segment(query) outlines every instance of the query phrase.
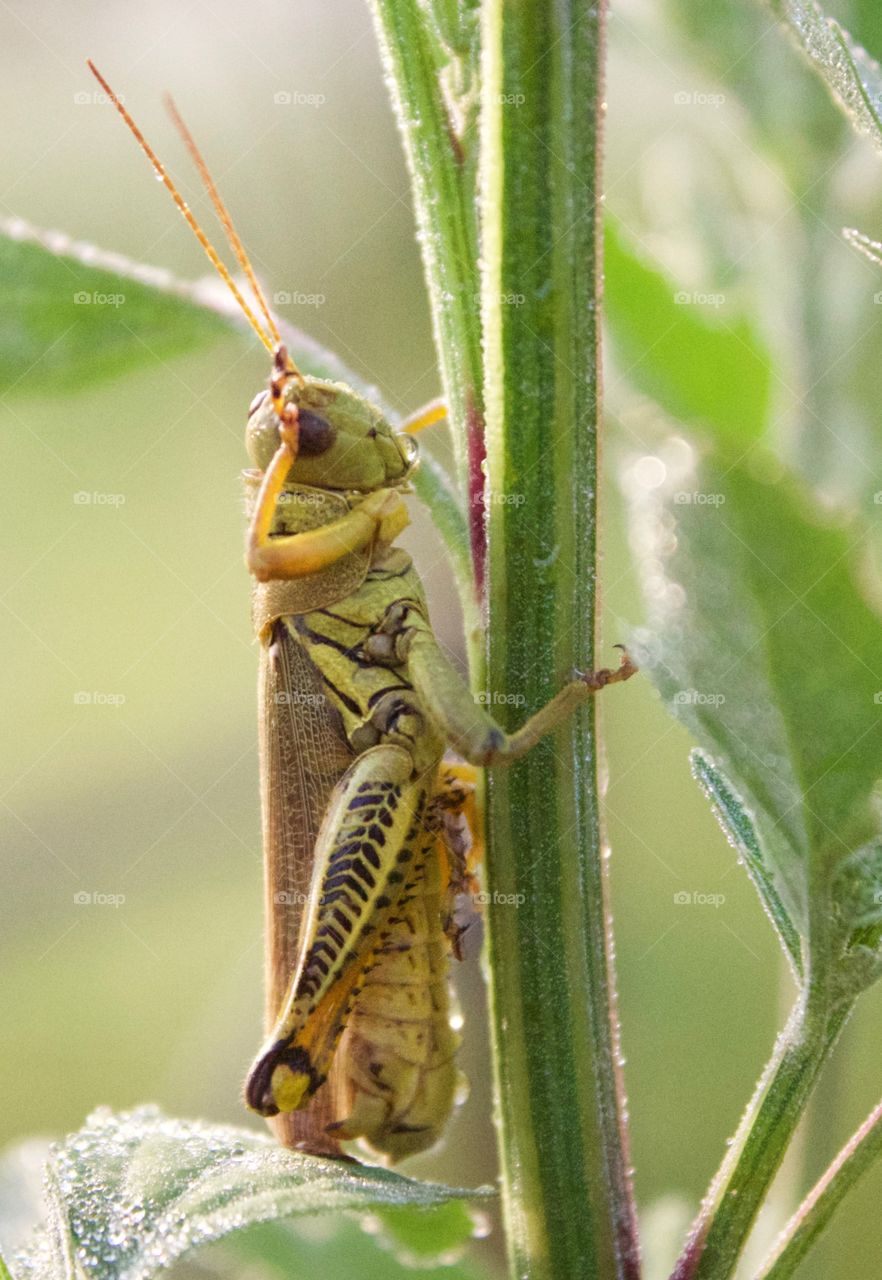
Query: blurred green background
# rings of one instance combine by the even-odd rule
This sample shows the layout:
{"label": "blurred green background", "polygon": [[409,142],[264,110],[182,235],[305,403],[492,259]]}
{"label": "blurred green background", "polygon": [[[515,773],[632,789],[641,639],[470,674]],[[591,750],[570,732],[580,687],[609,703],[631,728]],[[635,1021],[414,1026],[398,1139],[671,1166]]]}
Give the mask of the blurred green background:
{"label": "blurred green background", "polygon": [[[239,484],[246,408],[268,373],[263,350],[228,338],[193,358],[149,360],[142,372],[66,398],[41,396],[38,366],[0,404],[2,467],[3,768],[2,822],[0,1140],[74,1130],[92,1107],[155,1100],[171,1113],[247,1123],[238,1093],[260,1033],[262,900],[255,723],[256,652],[250,637]],[[365,5],[359,0],[190,4],[11,0],[2,9],[0,210],[193,278],[204,271],[200,252],[110,107],[97,101],[83,59],[94,57],[201,211],[206,207],[160,104],[170,88],[204,150],[268,288],[292,295],[280,313],[332,348],[405,412],[440,390],[403,163]],[[879,488],[880,280],[839,239],[842,224],[882,231],[882,162],[856,142],[761,5],[693,0],[622,0],[611,15],[606,183],[609,208],[679,284],[753,311],[776,364],[770,445],[840,506],[865,506]],[[636,681],[604,704],[609,781],[607,801],[622,1018],[637,1194],[659,1277],[738,1119],[791,995],[769,924],[688,771],[689,737],[665,713],[647,681]],[[759,1233],[767,1240],[793,1192],[819,1171],[881,1092],[882,991],[862,1001]],[[618,483],[669,427],[629,389],[625,362],[607,372],[610,419],[605,452],[604,658],[642,617]],[[480,968],[474,957],[455,974],[468,1026],[462,1062],[473,1086],[442,1151],[413,1162],[409,1171],[472,1185],[495,1176]],[[879,1276],[881,1170],[845,1208],[805,1276],[861,1280]],[[459,622],[445,554],[426,517],[416,509],[407,540],[427,581],[436,626],[449,647],[460,647]],[[870,3],[829,5],[873,53],[882,54],[882,15]],[[679,892],[725,896],[718,907],[675,903]]]}

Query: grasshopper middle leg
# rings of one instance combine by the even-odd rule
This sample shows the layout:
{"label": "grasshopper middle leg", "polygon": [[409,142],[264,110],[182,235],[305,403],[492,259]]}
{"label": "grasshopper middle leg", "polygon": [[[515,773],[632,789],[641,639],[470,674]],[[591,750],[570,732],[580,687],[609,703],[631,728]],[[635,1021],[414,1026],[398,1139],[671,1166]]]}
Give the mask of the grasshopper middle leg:
{"label": "grasshopper middle leg", "polygon": [[567,719],[579,706],[605,686],[629,679],[638,670],[625,650],[618,667],[589,672],[569,682],[515,732],[507,733],[482,705],[476,703],[470,691],[443,651],[423,613],[410,603],[402,601],[392,606],[365,649],[389,656],[403,665],[426,714],[451,748],[469,762],[479,766],[492,766],[518,759],[531,750],[539,740]]}

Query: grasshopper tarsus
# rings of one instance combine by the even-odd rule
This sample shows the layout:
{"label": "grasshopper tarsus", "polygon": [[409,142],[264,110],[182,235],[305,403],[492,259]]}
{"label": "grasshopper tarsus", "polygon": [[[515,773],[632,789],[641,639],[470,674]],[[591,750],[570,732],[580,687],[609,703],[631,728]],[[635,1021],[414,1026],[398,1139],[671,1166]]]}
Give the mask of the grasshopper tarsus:
{"label": "grasshopper tarsus", "polygon": [[622,644],[617,644],[613,646],[621,651],[620,665],[615,669],[605,668],[582,674],[578,677],[590,690],[598,690],[614,683],[624,682],[638,673],[639,669],[632,659],[626,647]]}

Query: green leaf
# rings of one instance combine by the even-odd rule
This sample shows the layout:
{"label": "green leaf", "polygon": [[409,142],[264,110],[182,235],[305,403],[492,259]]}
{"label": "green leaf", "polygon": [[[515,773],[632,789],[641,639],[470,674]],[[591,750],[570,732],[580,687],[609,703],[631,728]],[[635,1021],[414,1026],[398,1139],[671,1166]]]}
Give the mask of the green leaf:
{"label": "green leaf", "polygon": [[692,752],[693,774],[710,802],[724,833],[744,864],[770,918],[797,979],[801,979],[803,972],[801,948],[799,935],[775,888],[773,874],[765,861],[754,824],[737,792],[723,772],[716,768],[710,759],[699,750]]}
{"label": "green leaf", "polygon": [[410,1259],[414,1265],[425,1266],[427,1262],[446,1257],[449,1261],[475,1233],[476,1223],[474,1213],[463,1200],[452,1200],[428,1213],[415,1211],[409,1207],[394,1207],[378,1209],[375,1214],[381,1236],[401,1255]]}
{"label": "green leaf", "polygon": [[[466,1260],[451,1262],[449,1258],[435,1264],[420,1256],[402,1253],[380,1235],[373,1234],[373,1222],[362,1220],[361,1226],[344,1215],[324,1216],[291,1224],[280,1222],[265,1224],[239,1232],[213,1248],[210,1258],[212,1272],[238,1280],[244,1275],[290,1280],[294,1277],[326,1276],[338,1280],[416,1280],[481,1280],[487,1273]],[[445,1211],[437,1209],[430,1212],[416,1210],[398,1211],[429,1225]]]}
{"label": "green leaf", "polygon": [[135,265],[122,257],[79,244],[58,233],[37,231],[19,220],[0,219],[0,392],[44,394],[75,389],[101,378],[116,375],[143,364],[193,350],[230,332],[231,320],[198,300],[198,287],[183,285],[163,271]]}
{"label": "green leaf", "polygon": [[837,866],[832,893],[834,913],[833,934],[838,944],[840,969],[839,986],[845,998],[875,982],[882,972],[882,854],[882,841],[872,841],[851,853]]}
{"label": "green leaf", "polygon": [[743,444],[761,437],[768,419],[771,394],[772,360],[752,322],[742,313],[733,314],[722,295],[711,292],[703,302],[702,295],[682,290],[631,245],[615,222],[607,218],[605,234],[605,309],[623,378],[657,402],[669,416],[720,439]]}
{"label": "green leaf", "polygon": [[858,575],[860,551],[869,534],[865,527],[829,525],[794,485],[781,479],[766,484],[737,467],[710,458],[695,472],[669,476],[665,493],[643,490],[637,501],[638,533],[649,571],[650,632],[644,643],[643,662],[671,708],[725,773],[749,810],[776,895],[799,933],[807,936],[810,892],[824,893],[835,864],[876,834],[869,801],[882,767],[882,623],[863,597]]}
{"label": "green leaf", "polygon": [[842,917],[844,927],[857,932],[851,938],[856,943],[861,941],[873,946],[878,942],[882,923],[882,842],[873,841],[852,853],[838,866],[836,878],[837,886],[836,902]]}
{"label": "green leaf", "polygon": [[882,71],[877,63],[850,35],[837,21],[827,15],[814,0],[770,0],[770,6],[775,14],[786,23],[804,54],[821,77],[833,98],[848,118],[857,133],[870,139],[878,148],[882,150]]}
{"label": "green leaf", "polygon": [[44,1280],[73,1272],[58,1269],[75,1258],[76,1274],[95,1280],[146,1280],[189,1251],[249,1225],[285,1217],[334,1211],[413,1206],[426,1209],[473,1193],[412,1180],[385,1170],[307,1156],[280,1148],[268,1138],[247,1130],[167,1118],[150,1106],[128,1113],[95,1112],[84,1128],[54,1149],[46,1170],[49,1205],[48,1229],[16,1261],[16,1280]]}
{"label": "green leaf", "polygon": [[[245,319],[225,285],[211,277],[195,282],[180,280],[164,269],[137,263],[121,255],[70,239],[61,233],[36,229],[20,219],[0,218],[0,304],[0,392],[41,394],[71,391],[105,377],[115,376],[157,360],[188,352],[205,343],[234,333],[249,343],[255,340]],[[279,328],[295,359],[316,376],[340,380],[380,405],[392,421],[396,416],[383,404],[378,391],[356,375],[341,359],[303,332],[279,318]]]}

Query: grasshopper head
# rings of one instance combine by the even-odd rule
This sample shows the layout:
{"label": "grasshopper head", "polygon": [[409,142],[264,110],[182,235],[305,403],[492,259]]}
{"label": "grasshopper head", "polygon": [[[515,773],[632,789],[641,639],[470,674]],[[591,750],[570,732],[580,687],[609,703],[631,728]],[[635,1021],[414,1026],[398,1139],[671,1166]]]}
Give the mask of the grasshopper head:
{"label": "grasshopper head", "polygon": [[[343,384],[306,376],[302,383],[292,378],[285,390],[285,402],[297,404],[299,416],[299,449],[288,476],[288,482],[319,488],[368,491],[402,483],[414,466],[416,459],[416,444],[410,437],[395,432],[378,408]],[[246,435],[247,448],[253,464],[262,471],[266,470],[280,443],[278,419],[268,392],[263,392],[252,401]]]}

